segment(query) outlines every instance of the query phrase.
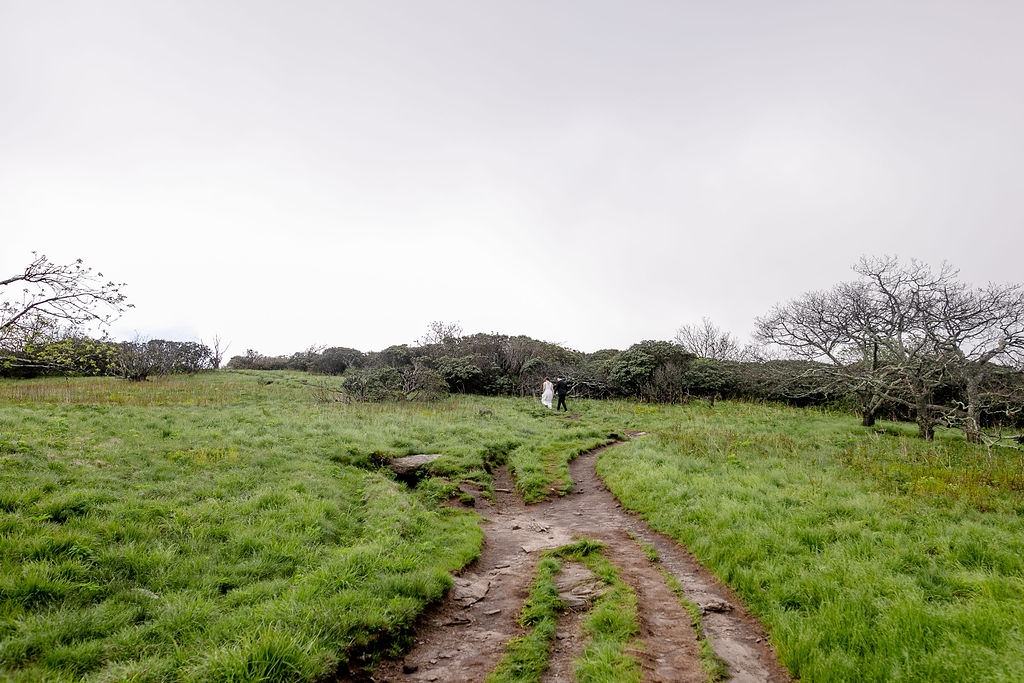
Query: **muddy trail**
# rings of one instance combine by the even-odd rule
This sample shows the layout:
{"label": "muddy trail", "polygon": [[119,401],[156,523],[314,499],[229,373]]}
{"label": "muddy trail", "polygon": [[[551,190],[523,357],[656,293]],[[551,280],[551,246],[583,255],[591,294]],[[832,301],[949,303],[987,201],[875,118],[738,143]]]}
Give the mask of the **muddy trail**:
{"label": "muddy trail", "polygon": [[[666,582],[665,574],[675,577],[686,599],[700,607],[703,632],[732,681],[791,681],[768,642],[763,625],[746,611],[732,590],[718,581],[675,541],[650,529],[645,522],[622,508],[595,472],[595,461],[602,448],[577,457],[569,467],[574,484],[570,494],[527,506],[515,493],[510,476],[504,468],[495,473],[495,500],[476,497],[476,510],[482,515],[485,538],[480,557],[464,569],[443,601],[427,610],[416,623],[414,646],[399,659],[384,661],[364,679],[378,683],[398,681],[484,681],[503,656],[506,642],[524,632],[516,621],[530,588],[541,553],[587,537],[607,544],[602,553],[617,567],[623,580],[636,592],[639,621],[638,646],[630,652],[641,662],[644,681],[706,681],[709,677],[701,667],[700,647],[690,614]],[[558,624],[545,681],[573,681],[573,661],[586,646],[580,625],[600,583],[583,565],[568,562],[558,578],[560,596],[568,606]],[[649,559],[651,545],[657,551],[657,560]]]}

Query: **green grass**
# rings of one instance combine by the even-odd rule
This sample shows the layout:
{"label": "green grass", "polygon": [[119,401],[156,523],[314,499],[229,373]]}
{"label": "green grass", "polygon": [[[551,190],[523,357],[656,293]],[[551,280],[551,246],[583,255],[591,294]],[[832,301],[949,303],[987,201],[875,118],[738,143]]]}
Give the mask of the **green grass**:
{"label": "green grass", "polygon": [[[1024,681],[1024,524],[1021,517],[1022,494],[1013,474],[1020,453],[971,447],[951,433],[932,444],[905,437],[904,426],[888,424],[885,436],[855,426],[854,418],[778,407],[720,403],[712,411],[701,405],[665,409],[651,429],[657,434],[603,453],[598,470],[625,505],[642,513],[652,526],[684,542],[698,558],[740,593],[752,610],[766,621],[782,659],[795,675],[810,680]],[[922,472],[939,483],[921,484]]]}
{"label": "green grass", "polygon": [[[114,379],[0,381],[0,678],[14,680],[330,679],[388,649],[404,647],[412,620],[450,585],[450,573],[475,558],[482,542],[476,515],[440,506],[466,480],[489,490],[493,468],[507,462],[525,499],[536,500],[567,490],[569,459],[627,429],[647,430],[649,437],[604,451],[597,465],[614,493],[658,529],[682,541],[765,621],[783,660],[793,673],[807,680],[1024,681],[1024,460],[1020,451],[968,445],[957,432],[940,431],[934,444],[915,439],[913,425],[881,424],[884,434],[860,427],[851,415],[729,402],[677,406],[575,400],[579,420],[568,420],[530,400],[459,397],[436,404],[320,404],[301,373],[219,372],[133,384]],[[414,453],[445,453],[414,490],[397,482],[382,466],[388,457]]]}
{"label": "green grass", "polygon": [[[608,438],[596,420],[566,421],[537,409],[532,402],[458,398],[438,404],[341,405],[317,403],[299,373],[216,373],[133,384],[114,379],[0,381],[0,679],[105,678],[228,680],[306,680],[329,677],[386,648],[399,646],[416,616],[451,585],[450,574],[478,555],[482,537],[475,514],[439,506],[461,480],[492,486],[488,470],[506,459],[524,473],[537,466],[553,474],[516,483],[534,499],[559,489],[559,462]],[[397,482],[382,465],[388,457],[422,452],[446,454],[415,490]]]}

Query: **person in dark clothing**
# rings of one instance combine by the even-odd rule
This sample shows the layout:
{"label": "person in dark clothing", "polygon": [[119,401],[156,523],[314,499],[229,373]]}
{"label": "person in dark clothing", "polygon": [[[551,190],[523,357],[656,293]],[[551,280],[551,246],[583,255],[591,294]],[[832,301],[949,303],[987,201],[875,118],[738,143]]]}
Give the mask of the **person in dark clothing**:
{"label": "person in dark clothing", "polygon": [[564,378],[558,377],[555,382],[554,389],[558,399],[556,410],[563,409],[567,411],[567,408],[565,403],[565,399],[569,391],[568,383]]}

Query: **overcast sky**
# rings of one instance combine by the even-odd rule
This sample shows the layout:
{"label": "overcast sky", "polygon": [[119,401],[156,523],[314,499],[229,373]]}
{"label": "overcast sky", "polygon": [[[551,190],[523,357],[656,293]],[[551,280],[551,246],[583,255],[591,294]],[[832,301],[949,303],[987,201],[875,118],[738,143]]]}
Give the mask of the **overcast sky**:
{"label": "overcast sky", "polygon": [[59,262],[79,258],[121,282],[135,307],[111,330],[116,338],[225,339],[233,353],[287,354],[320,344],[374,350],[420,338],[431,320],[459,321],[466,332],[524,334],[587,351],[673,337],[677,328],[705,316],[744,339],[771,305],[849,278],[860,255],[883,254],[954,264],[969,283],[1024,282],[1024,1],[1002,1],[557,1],[104,1],[0,0],[0,277],[21,269],[36,250]]}

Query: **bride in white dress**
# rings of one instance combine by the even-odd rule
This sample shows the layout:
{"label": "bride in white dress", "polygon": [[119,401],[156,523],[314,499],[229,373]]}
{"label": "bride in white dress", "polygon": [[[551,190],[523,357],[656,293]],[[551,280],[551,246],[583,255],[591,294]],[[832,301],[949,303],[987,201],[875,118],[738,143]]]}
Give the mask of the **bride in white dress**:
{"label": "bride in white dress", "polygon": [[552,408],[552,404],[554,392],[554,389],[553,385],[549,379],[545,377],[543,384],[543,390],[541,400],[544,405],[550,409]]}

